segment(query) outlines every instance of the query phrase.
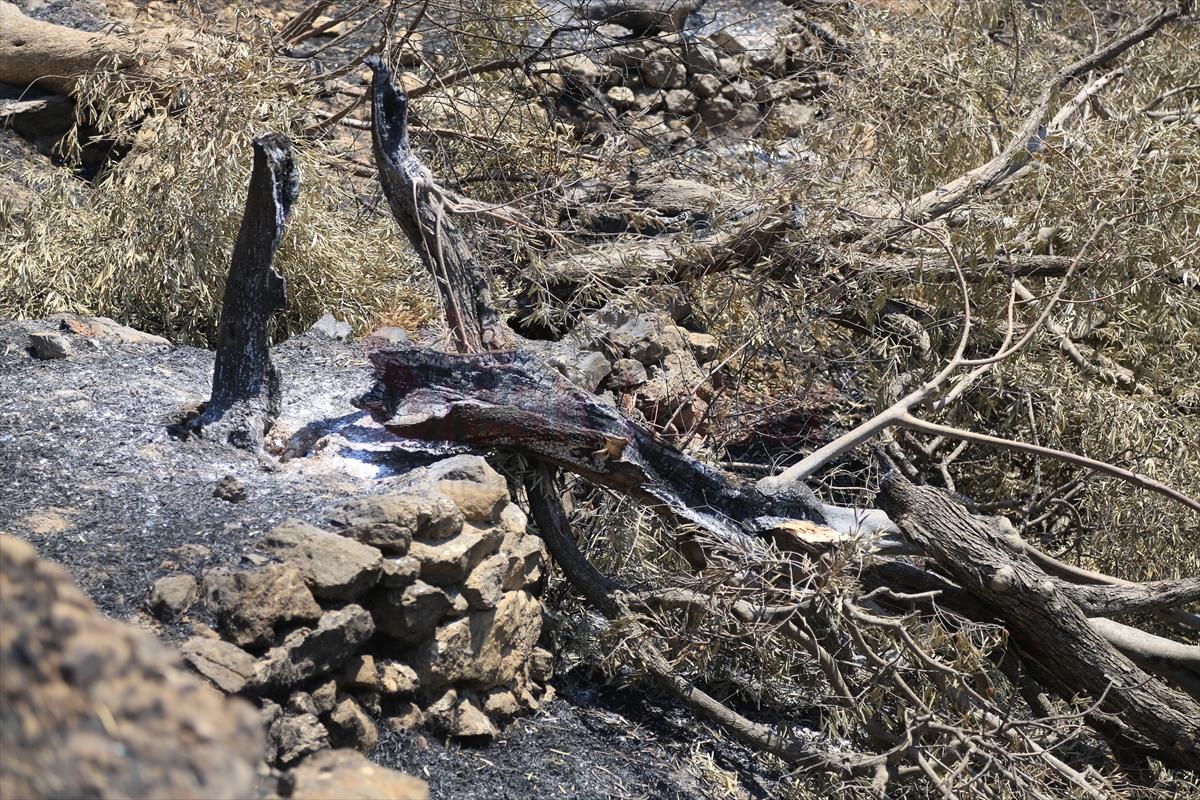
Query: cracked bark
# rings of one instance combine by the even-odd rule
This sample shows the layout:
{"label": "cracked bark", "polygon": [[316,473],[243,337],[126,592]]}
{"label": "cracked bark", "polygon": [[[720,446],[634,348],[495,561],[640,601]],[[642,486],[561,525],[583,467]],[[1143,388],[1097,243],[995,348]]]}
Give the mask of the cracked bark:
{"label": "cracked bark", "polygon": [[284,227],[299,192],[299,175],[287,138],[269,133],[253,140],[254,158],[244,215],[234,248],[224,292],[222,312],[218,330],[212,394],[199,415],[172,427],[173,434],[185,436],[196,433],[247,450],[260,450],[266,433],[279,413],[281,405],[280,376],[270,357],[269,322],[276,313],[286,307],[286,286],[284,278],[271,265],[282,238]]}
{"label": "cracked bark", "polygon": [[893,471],[883,478],[883,502],[903,532],[950,573],[951,577],[1001,618],[1015,640],[1030,671],[1067,701],[1080,695],[1103,700],[1100,708],[1118,717],[1141,737],[1155,744],[1158,757],[1175,766],[1200,772],[1200,703],[1148,674],[1111,644],[1090,622],[1068,594],[1026,555],[1015,551],[998,525],[968,513],[965,508],[934,488],[915,486]]}

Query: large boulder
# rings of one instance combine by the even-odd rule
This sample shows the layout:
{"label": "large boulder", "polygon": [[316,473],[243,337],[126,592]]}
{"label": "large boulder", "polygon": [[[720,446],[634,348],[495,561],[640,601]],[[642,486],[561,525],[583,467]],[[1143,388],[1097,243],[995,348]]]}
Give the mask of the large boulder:
{"label": "large boulder", "polygon": [[0,798],[108,798],[153,797],[238,800],[255,796],[256,767],[263,750],[263,734],[255,711],[241,699],[228,699],[181,668],[177,656],[144,633],[101,615],[59,566],[38,559],[35,550],[25,542],[0,533],[0,767]]}

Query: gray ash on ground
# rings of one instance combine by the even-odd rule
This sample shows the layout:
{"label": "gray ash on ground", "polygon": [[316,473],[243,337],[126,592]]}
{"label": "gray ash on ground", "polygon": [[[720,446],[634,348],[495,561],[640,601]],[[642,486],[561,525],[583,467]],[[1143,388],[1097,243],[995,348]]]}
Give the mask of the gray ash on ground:
{"label": "gray ash on ground", "polygon": [[[0,529],[32,542],[43,556],[64,565],[105,614],[152,628],[170,640],[190,635],[185,624],[156,625],[147,606],[153,582],[167,575],[190,574],[199,578],[205,569],[256,564],[255,544],[269,529],[290,517],[317,523],[326,509],[353,496],[388,490],[389,478],[444,456],[383,438],[348,402],[370,383],[362,343],[334,341],[310,334],[279,345],[274,356],[284,376],[284,406],[279,425],[288,433],[317,430],[315,441],[303,440],[289,461],[254,456],[201,440],[178,441],[166,434],[169,423],[209,394],[213,354],[190,347],[138,344],[74,332],[69,324],[54,322],[0,322]],[[433,797],[478,798],[547,796],[680,798],[712,796],[711,784],[698,775],[693,752],[698,741],[722,769],[737,776],[738,797],[772,797],[778,776],[764,771],[759,760],[679,709],[656,705],[638,690],[619,690],[564,675],[554,681],[562,697],[512,724],[490,746],[473,748],[382,728],[372,759],[429,780]],[[50,361],[34,359],[25,351],[31,331],[58,331],[71,341],[73,356]],[[244,488],[246,500],[234,503],[213,494],[228,475]]]}
{"label": "gray ash on ground", "polygon": [[[22,352],[29,328],[54,329],[43,323],[13,323],[0,332],[0,367],[0,527],[34,542],[43,555],[66,566],[88,594],[109,615],[128,618],[140,610],[152,582],[163,575],[240,562],[261,534],[289,516],[315,522],[321,510],[351,492],[371,492],[370,483],[330,470],[309,474],[302,464],[291,468],[201,440],[179,441],[168,436],[167,427],[181,411],[208,398],[213,354],[189,347],[126,346],[70,334],[77,356],[52,362],[33,360]],[[285,376],[285,417],[327,407],[352,412],[349,400],[368,380],[360,346],[302,336],[278,348],[277,359]],[[212,495],[224,477],[231,476],[246,488],[246,500],[236,504]],[[407,466],[416,467],[430,460],[413,457]],[[404,456],[392,455],[393,466],[403,467]],[[196,544],[208,550],[197,556]]]}
{"label": "gray ash on ground", "polygon": [[564,797],[576,800],[625,800],[629,798],[701,798],[714,796],[712,785],[701,780],[691,769],[696,742],[710,743],[701,748],[711,754],[716,767],[736,777],[736,789],[724,796],[748,799],[781,797],[779,776],[761,768],[758,757],[676,707],[661,705],[641,692],[594,684],[581,677],[570,676],[556,680],[559,697],[536,716],[516,720],[495,743],[483,749],[452,742],[444,743],[414,734],[382,730],[380,742],[371,753],[372,761],[427,779],[432,797],[460,800],[518,800],[537,797]]}

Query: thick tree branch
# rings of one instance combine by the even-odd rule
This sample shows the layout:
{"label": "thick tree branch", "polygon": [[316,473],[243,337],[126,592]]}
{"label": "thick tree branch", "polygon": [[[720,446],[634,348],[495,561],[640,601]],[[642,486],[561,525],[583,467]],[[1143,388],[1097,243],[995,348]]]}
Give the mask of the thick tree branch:
{"label": "thick tree branch", "polygon": [[883,499],[902,530],[951,574],[952,578],[998,614],[1041,679],[1067,700],[1081,693],[1104,699],[1103,708],[1119,716],[1143,736],[1157,744],[1164,761],[1200,772],[1200,706],[1190,697],[1155,680],[1109,644],[1065,593],[1024,554],[1013,552],[999,528],[969,513],[936,489],[915,486],[893,471],[882,481]]}

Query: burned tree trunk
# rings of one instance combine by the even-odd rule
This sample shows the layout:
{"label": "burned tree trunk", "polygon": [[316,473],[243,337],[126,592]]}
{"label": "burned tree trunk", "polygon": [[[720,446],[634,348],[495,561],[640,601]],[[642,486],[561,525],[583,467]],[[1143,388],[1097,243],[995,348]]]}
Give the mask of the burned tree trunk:
{"label": "burned tree trunk", "polygon": [[254,160],[244,215],[233,252],[218,331],[212,394],[199,416],[181,425],[182,431],[214,438],[239,448],[253,450],[261,448],[264,436],[281,409],[280,373],[271,361],[268,324],[275,314],[286,307],[286,280],[271,266],[288,217],[299,192],[299,176],[287,138],[269,133],[254,140]]}
{"label": "burned tree trunk", "polygon": [[374,72],[372,84],[372,143],[381,184],[395,218],[434,278],[443,303],[445,315],[459,352],[478,352],[501,349],[510,345],[512,334],[500,319],[492,300],[485,271],[474,259],[466,242],[447,214],[441,191],[429,171],[411,151],[407,129],[408,95],[392,84],[389,70],[375,57],[366,61]]}
{"label": "burned tree trunk", "polygon": [[1159,758],[1180,767],[1200,772],[1200,706],[1191,697],[1151,677],[1117,649],[1092,625],[1068,592],[1004,537],[1009,535],[983,519],[971,516],[963,507],[936,489],[915,486],[893,471],[883,481],[884,498],[893,517],[907,536],[948,571],[956,582],[981,601],[1005,622],[1032,674],[1068,701],[1079,695],[1090,696],[1104,710],[1116,714],[1141,737],[1154,743]]}
{"label": "burned tree trunk", "polygon": [[404,437],[461,442],[483,448],[511,447],[583,476],[599,485],[621,491],[706,529],[717,543],[743,548],[774,517],[825,522],[821,507],[814,497],[794,494],[769,495],[705,465],[661,441],[605,403],[539,363],[536,357],[520,350],[470,355],[451,355],[416,349],[373,352],[370,357],[378,375],[374,389],[355,402],[391,431]]}

